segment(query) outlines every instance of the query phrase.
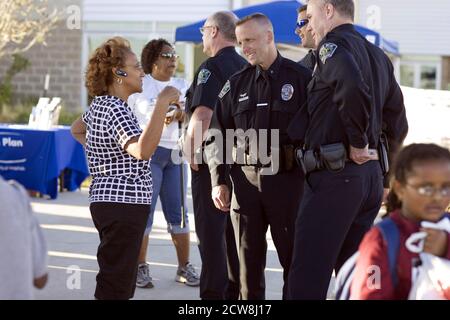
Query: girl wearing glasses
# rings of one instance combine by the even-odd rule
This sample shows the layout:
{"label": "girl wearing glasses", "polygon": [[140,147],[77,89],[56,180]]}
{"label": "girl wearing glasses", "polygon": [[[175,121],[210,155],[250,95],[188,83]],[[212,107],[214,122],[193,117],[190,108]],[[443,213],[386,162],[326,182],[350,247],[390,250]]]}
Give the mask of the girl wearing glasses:
{"label": "girl wearing glasses", "polygon": [[[450,234],[442,230],[420,228],[421,221],[437,222],[443,219],[450,219],[450,215],[446,211],[450,203],[450,151],[434,144],[413,144],[406,147],[398,154],[393,174],[392,190],[388,197],[387,209],[390,217],[398,228],[400,244],[397,257],[397,283],[394,287],[388,264],[388,253],[387,246],[378,228],[374,227],[366,234],[359,248],[359,255],[351,288],[351,299],[371,299],[406,300],[411,289],[411,273],[413,261],[418,257],[418,253],[411,253],[404,244],[411,234],[421,231],[427,232],[423,251],[441,257],[450,258]],[[369,285],[372,281],[373,273],[367,272],[371,266],[379,266],[381,274],[379,286]]]}
{"label": "girl wearing glasses", "polygon": [[[184,164],[173,163],[172,154],[177,155],[177,143],[179,136],[179,122],[183,121],[185,115],[183,103],[178,102],[179,108],[175,108],[166,115],[166,119],[160,142],[150,161],[153,183],[153,192],[150,213],[140,251],[136,286],[144,288],[153,288],[152,278],[149,273],[149,266],[146,262],[148,243],[148,237],[152,227],[156,203],[159,195],[166,222],[176,250],[178,261],[178,268],[174,280],[190,286],[199,286],[199,277],[194,268],[189,262],[190,232],[188,221],[186,199],[187,177],[187,171]],[[188,83],[183,79],[173,77],[177,67],[177,56],[172,45],[164,39],[156,39],[150,41],[144,48],[141,55],[141,59],[145,75],[143,82],[143,93],[130,96],[128,102],[130,107],[136,115],[141,126],[145,125],[152,115],[154,108],[154,102],[159,93],[169,85],[179,89],[183,98],[188,87]],[[182,200],[184,205],[184,225],[182,225]],[[182,168],[184,175],[182,180],[181,173]],[[181,187],[183,187],[183,196],[181,196]]]}

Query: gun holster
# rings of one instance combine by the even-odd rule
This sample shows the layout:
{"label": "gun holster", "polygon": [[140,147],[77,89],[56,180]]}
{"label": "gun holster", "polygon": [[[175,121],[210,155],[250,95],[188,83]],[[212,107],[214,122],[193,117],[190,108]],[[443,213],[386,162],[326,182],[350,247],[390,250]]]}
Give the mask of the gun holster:
{"label": "gun holster", "polygon": [[304,173],[305,175],[306,173],[306,169],[304,165],[304,151],[302,147],[300,147],[295,149],[295,159],[298,165],[302,170]]}
{"label": "gun holster", "polygon": [[307,173],[317,170],[322,169],[322,165],[320,159],[320,158],[314,150],[307,150],[304,155],[304,162],[305,168]]}
{"label": "gun holster", "polygon": [[345,163],[347,159],[347,152],[345,147],[343,143],[336,143],[332,144],[320,146],[319,153],[312,149],[306,151],[300,148],[296,149],[295,153],[297,162],[302,169],[305,174],[317,170],[327,169],[327,170],[335,172],[340,171],[345,168]]}
{"label": "gun holster", "polygon": [[383,174],[383,175],[387,175],[389,171],[389,164],[388,151],[387,140],[382,136],[378,144],[378,148],[379,160]]}
{"label": "gun holster", "polygon": [[343,170],[345,166],[345,162],[348,158],[346,149],[343,143],[334,143],[336,144],[331,144],[320,146],[320,156],[323,164],[325,168],[326,168],[330,171],[334,171],[334,172]]}
{"label": "gun holster", "polygon": [[314,150],[305,150],[301,148],[297,148],[295,151],[295,157],[298,164],[300,168],[301,168],[305,175],[310,172],[320,169],[322,167],[320,161],[320,159]]}

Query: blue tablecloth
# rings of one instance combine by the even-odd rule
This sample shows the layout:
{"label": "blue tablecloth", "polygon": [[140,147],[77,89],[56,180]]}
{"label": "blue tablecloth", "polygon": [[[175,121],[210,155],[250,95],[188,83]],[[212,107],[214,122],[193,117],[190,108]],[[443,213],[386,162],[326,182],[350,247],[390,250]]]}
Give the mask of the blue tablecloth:
{"label": "blue tablecloth", "polygon": [[48,130],[43,130],[31,129],[23,125],[8,125],[0,124],[0,174],[6,179],[14,179],[21,183],[25,188],[37,191],[43,194],[48,195],[53,199],[57,198],[58,188],[58,177],[65,169],[64,182],[64,187],[71,191],[78,189],[89,173],[83,147],[71,135],[69,127],[61,126]]}

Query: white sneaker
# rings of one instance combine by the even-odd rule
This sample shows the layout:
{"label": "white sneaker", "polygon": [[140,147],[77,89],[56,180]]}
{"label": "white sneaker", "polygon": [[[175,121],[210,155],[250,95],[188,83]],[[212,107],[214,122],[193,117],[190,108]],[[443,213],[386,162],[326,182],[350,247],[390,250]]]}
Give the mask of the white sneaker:
{"label": "white sneaker", "polygon": [[136,282],[136,286],[142,288],[153,288],[154,286],[152,282],[152,278],[149,274],[149,265],[146,263],[142,263],[138,265],[138,269]]}
{"label": "white sneaker", "polygon": [[193,265],[188,262],[184,267],[178,267],[178,269],[176,274],[175,281],[186,284],[186,285],[195,287],[200,285],[200,278]]}

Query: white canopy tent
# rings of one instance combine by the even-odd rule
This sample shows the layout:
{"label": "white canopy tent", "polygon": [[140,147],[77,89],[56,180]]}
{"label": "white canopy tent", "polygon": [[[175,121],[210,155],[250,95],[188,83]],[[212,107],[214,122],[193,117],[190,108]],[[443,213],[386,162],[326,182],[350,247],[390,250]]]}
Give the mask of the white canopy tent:
{"label": "white canopy tent", "polygon": [[417,143],[435,143],[450,149],[450,91],[430,90],[419,89],[407,87],[401,87],[403,93],[409,127],[409,131],[404,144]]}

